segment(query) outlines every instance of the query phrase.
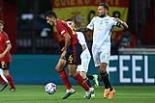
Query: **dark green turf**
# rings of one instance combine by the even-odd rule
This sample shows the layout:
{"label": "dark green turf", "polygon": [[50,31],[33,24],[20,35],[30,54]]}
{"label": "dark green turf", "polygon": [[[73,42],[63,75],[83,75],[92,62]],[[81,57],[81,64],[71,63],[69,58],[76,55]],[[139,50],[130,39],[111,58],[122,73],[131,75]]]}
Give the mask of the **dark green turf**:
{"label": "dark green turf", "polygon": [[49,95],[44,92],[44,86],[38,85],[18,85],[17,87],[17,91],[15,92],[10,92],[8,89],[8,88],[3,92],[0,93],[0,103],[155,103],[155,87],[153,86],[116,86],[116,90],[117,92],[115,98],[114,98],[111,100],[107,100],[102,97],[102,93],[103,91],[101,87],[97,88],[96,89],[95,94],[96,92],[96,97],[89,100],[87,100],[83,98],[84,94],[84,92],[79,86],[75,86],[73,87],[77,90],[76,94],[75,94],[66,100],[63,100],[61,99],[65,92],[64,87],[62,86],[58,86],[57,91],[54,95]]}

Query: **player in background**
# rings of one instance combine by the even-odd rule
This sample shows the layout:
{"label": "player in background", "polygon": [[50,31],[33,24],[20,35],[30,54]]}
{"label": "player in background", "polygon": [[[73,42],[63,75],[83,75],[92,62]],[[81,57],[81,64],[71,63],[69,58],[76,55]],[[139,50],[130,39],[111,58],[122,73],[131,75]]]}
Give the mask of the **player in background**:
{"label": "player in background", "polygon": [[94,17],[93,18],[89,24],[87,26],[88,29],[93,30],[93,39],[92,52],[95,65],[95,67],[99,69],[100,74],[101,78],[104,83],[105,87],[104,93],[103,94],[104,98],[111,99],[115,94],[115,90],[112,86],[109,80],[108,74],[107,71],[108,66],[109,62],[110,55],[111,49],[111,37],[112,33],[111,33],[114,26],[115,26],[119,27],[123,29],[127,29],[128,27],[128,25],[126,23],[119,19],[118,18],[110,17],[108,14],[109,7],[107,3],[100,3],[98,7],[98,16]]}
{"label": "player in background", "polygon": [[[81,75],[87,82],[88,84],[91,88],[93,92],[92,97],[96,96],[95,95],[94,89],[90,82],[89,78],[87,77],[88,67],[89,69],[89,64],[91,59],[91,55],[87,46],[87,44],[83,33],[78,31],[76,31],[74,20],[73,22],[71,19],[69,19],[65,21],[67,22],[67,23],[74,32],[75,30],[77,35],[77,39],[78,38],[80,45],[81,43],[82,49],[83,50],[80,56],[81,60],[81,64],[79,65],[78,66],[77,70]],[[98,77],[95,76],[94,78],[97,80],[98,80]],[[97,83],[96,83],[97,85],[99,84]]]}
{"label": "player in background", "polygon": [[88,84],[87,83],[77,71],[77,66],[82,63],[81,62],[80,56],[82,51],[82,48],[78,41],[77,36],[69,26],[62,20],[58,19],[55,13],[51,11],[50,11],[46,13],[46,17],[47,23],[51,25],[51,26],[55,26],[57,31],[57,35],[62,35],[60,36],[64,38],[64,46],[61,51],[62,51],[62,53],[60,57],[60,59],[56,67],[56,71],[59,73],[60,77],[64,83],[64,84],[66,88],[66,93],[64,97],[62,98],[64,99],[68,98],[70,96],[75,93],[75,91],[72,87],[68,79],[68,77],[66,73],[65,72],[64,68],[66,63],[65,62],[66,60],[70,72],[70,76],[72,76],[77,82],[77,83],[81,85],[86,92],[86,96],[85,97],[86,99],[90,99],[91,98],[91,94],[92,92]]}
{"label": "player in background", "polygon": [[[11,44],[11,43],[6,32],[3,31],[4,25],[4,23],[1,19],[0,21],[0,68],[4,71],[1,73],[5,73],[4,74],[9,83],[10,87],[10,91],[15,91],[15,85],[12,77],[10,73],[9,72],[9,65],[11,61],[11,55],[10,51],[12,47]],[[1,88],[1,92],[2,91],[7,87],[7,82],[3,76],[2,74],[1,76],[3,79],[1,79],[1,82],[5,83],[3,84],[3,88]]]}

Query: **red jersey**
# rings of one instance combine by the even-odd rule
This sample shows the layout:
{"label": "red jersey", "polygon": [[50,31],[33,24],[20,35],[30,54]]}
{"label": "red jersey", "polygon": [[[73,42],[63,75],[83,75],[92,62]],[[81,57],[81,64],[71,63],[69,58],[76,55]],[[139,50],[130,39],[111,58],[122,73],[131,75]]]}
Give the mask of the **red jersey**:
{"label": "red jersey", "polygon": [[57,20],[56,23],[56,28],[59,36],[60,34],[62,36],[66,34],[64,33],[69,33],[69,34],[71,38],[71,44],[69,45],[76,45],[78,42],[77,36],[73,31],[67,24],[65,21],[61,20]]}
{"label": "red jersey", "polygon": [[[7,46],[7,43],[11,42],[10,41],[8,37],[7,32],[6,34],[3,30],[1,33],[0,31],[0,54],[4,52]],[[6,55],[2,58],[0,58],[0,61],[9,62],[11,62],[11,55],[9,51],[7,54],[6,52]]]}

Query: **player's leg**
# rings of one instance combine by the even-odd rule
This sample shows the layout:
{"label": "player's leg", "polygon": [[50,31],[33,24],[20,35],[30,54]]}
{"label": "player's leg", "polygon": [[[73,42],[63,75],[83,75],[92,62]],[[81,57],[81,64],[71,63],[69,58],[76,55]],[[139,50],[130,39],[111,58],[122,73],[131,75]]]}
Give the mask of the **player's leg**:
{"label": "player's leg", "polygon": [[15,89],[15,85],[11,74],[10,74],[8,69],[3,70],[4,72],[4,74],[8,81],[10,86],[10,91],[14,92],[16,88]]}
{"label": "player's leg", "polygon": [[95,95],[94,89],[92,85],[91,84],[90,80],[88,79],[86,74],[87,74],[88,69],[91,57],[89,51],[85,50],[86,51],[83,51],[80,58],[81,58],[81,63],[82,64],[78,65],[77,70],[84,79],[85,81],[86,79],[87,83],[92,91],[93,93],[92,92],[92,97],[96,96]]}
{"label": "player's leg", "polygon": [[[97,69],[100,67],[100,60],[99,57],[100,59],[98,49],[95,49],[93,46],[92,48],[92,53],[95,66]],[[99,78],[98,74],[93,74],[95,75],[90,75],[86,76],[91,80],[94,80],[95,81],[95,85],[98,86],[99,86],[99,82],[100,78]]]}
{"label": "player's leg", "polygon": [[81,54],[80,56],[81,62],[81,63],[82,64],[78,65],[77,70],[84,79],[87,80],[88,85],[91,87],[92,87],[92,86],[89,80],[86,75],[87,71],[88,71],[89,63],[91,58],[90,54],[88,50],[84,50]]}
{"label": "player's leg", "polygon": [[15,89],[15,86],[12,76],[9,72],[9,63],[7,62],[3,62],[1,63],[2,65],[3,72],[8,81],[9,85],[10,85],[10,89],[11,91],[15,91],[16,87]]}
{"label": "player's leg", "polygon": [[109,77],[107,71],[107,65],[109,64],[110,52],[101,52],[100,55],[100,59],[101,63],[99,69],[101,78],[103,81],[105,86],[104,95],[103,93],[104,97],[105,97],[109,99],[110,99],[114,96],[115,92],[115,91],[111,84],[109,80]]}
{"label": "player's leg", "polygon": [[3,63],[3,62],[0,61],[0,82],[1,84],[5,84],[5,80],[4,79],[1,75],[4,75],[2,67]]}
{"label": "player's leg", "polygon": [[76,92],[72,87],[70,82],[68,78],[68,76],[65,71],[64,69],[66,64],[66,60],[60,58],[56,66],[56,68],[55,68],[63,82],[65,86],[66,90],[65,97],[64,95],[63,99],[69,98],[68,97]]}
{"label": "player's leg", "polygon": [[88,99],[92,98],[91,97],[92,89],[91,91],[90,87],[85,79],[81,76],[79,72],[77,72],[77,65],[73,64],[70,64],[68,68],[69,68],[70,76],[72,76],[77,82],[86,92],[86,96],[84,96]]}
{"label": "player's leg", "polygon": [[68,78],[68,76],[65,71],[64,68],[66,64],[66,61],[65,60],[60,58],[57,64],[55,69],[59,74],[59,75],[63,82],[66,88],[67,89],[71,89],[72,87],[70,82]]}
{"label": "player's leg", "polygon": [[8,85],[8,81],[4,75],[3,72],[3,71],[0,67],[0,79],[2,84],[2,88],[0,88],[0,92],[2,92]]}
{"label": "player's leg", "polygon": [[0,81],[2,84],[7,83],[8,83],[8,81],[4,75],[3,71],[0,67]]}
{"label": "player's leg", "polygon": [[99,85],[100,78],[99,78],[98,74],[87,74],[87,78],[92,81],[94,81],[95,85],[94,83],[95,87],[96,87],[100,86]]}

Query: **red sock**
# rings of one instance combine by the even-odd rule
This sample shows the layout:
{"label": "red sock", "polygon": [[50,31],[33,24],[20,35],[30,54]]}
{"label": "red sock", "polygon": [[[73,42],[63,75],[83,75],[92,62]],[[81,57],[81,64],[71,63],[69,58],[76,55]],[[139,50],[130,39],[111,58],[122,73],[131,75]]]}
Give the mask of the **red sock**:
{"label": "red sock", "polygon": [[72,87],[67,75],[65,71],[64,70],[60,72],[59,71],[59,75],[63,82],[66,88],[67,89],[71,89]]}
{"label": "red sock", "polygon": [[5,84],[6,83],[0,75],[0,83]]}
{"label": "red sock", "polygon": [[5,77],[7,78],[7,79],[11,88],[11,89],[15,89],[15,85],[13,79],[11,75],[9,75]]}
{"label": "red sock", "polygon": [[74,78],[77,82],[78,83],[87,91],[88,91],[90,87],[89,86],[86,81],[86,79],[85,81],[79,73],[77,73],[74,77]]}

